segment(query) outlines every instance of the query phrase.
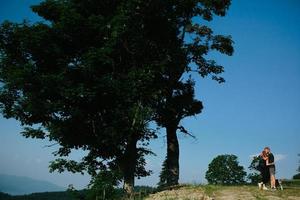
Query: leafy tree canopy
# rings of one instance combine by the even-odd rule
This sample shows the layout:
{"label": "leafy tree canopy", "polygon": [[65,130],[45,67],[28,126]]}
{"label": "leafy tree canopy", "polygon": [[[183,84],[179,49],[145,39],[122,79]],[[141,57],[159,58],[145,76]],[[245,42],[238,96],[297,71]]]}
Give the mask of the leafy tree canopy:
{"label": "leafy tree canopy", "polygon": [[[47,21],[32,24],[25,21],[20,24],[5,22],[0,26],[0,108],[5,118],[14,118],[20,121],[24,127],[23,136],[42,139],[47,138],[58,143],[60,147],[54,154],[61,157],[68,156],[72,149],[83,149],[89,153],[79,162],[71,161],[60,158],[51,163],[51,170],[79,172],[86,171],[95,176],[98,170],[103,170],[108,167],[114,170],[124,170],[129,165],[135,165],[135,176],[144,176],[150,174],[143,168],[145,161],[142,156],[151,152],[143,147],[149,139],[155,137],[154,131],[148,128],[148,123],[151,119],[152,111],[150,105],[159,95],[158,90],[159,82],[158,78],[163,67],[165,53],[161,54],[160,46],[168,39],[161,33],[159,38],[147,36],[154,26],[150,23],[146,24],[147,14],[140,17],[138,5],[142,2],[130,1],[90,1],[86,2],[73,0],[65,1],[47,0],[31,9]],[[140,141],[140,145],[131,156],[136,161],[131,164],[127,160],[128,145]],[[141,28],[144,23],[145,27]]]}
{"label": "leafy tree canopy", "polygon": [[245,181],[246,172],[244,171],[244,167],[239,165],[237,156],[233,155],[229,155],[225,154],[226,155],[220,155],[214,158],[211,162],[208,167],[208,171],[206,172],[206,176],[205,176],[209,184],[237,184],[244,183]]}
{"label": "leafy tree canopy", "polygon": [[[202,108],[201,102],[193,99],[193,80],[179,81],[184,72],[197,72],[203,77],[211,75],[213,79],[221,83],[225,80],[219,76],[225,69],[212,60],[208,60],[204,57],[212,49],[228,55],[233,53],[231,36],[214,35],[211,29],[193,20],[198,17],[210,21],[214,15],[224,16],[230,4],[230,0],[197,0],[179,1],[105,0],[101,1],[91,0],[87,1],[71,0],[46,0],[31,9],[46,21],[36,23],[24,22],[19,24],[7,22],[0,25],[0,109],[5,118],[14,118],[20,121],[24,127],[23,136],[42,139],[47,138],[58,143],[60,147],[54,154],[60,157],[68,156],[72,149],[83,149],[89,153],[79,162],[59,158],[50,164],[51,170],[79,172],[87,171],[94,176],[101,170],[108,168],[115,171],[127,172],[139,177],[150,174],[144,169],[145,161],[143,156],[152,152],[145,147],[151,138],[155,138],[155,132],[148,127],[148,123],[154,119],[162,126],[181,118],[199,113]],[[168,119],[169,113],[177,116]],[[192,39],[185,41],[187,34]],[[171,100],[165,100],[171,96]]]}

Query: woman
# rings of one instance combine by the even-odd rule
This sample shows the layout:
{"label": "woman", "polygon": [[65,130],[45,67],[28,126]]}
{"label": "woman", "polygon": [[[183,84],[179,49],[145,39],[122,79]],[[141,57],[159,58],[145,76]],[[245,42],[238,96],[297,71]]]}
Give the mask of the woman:
{"label": "woman", "polygon": [[263,151],[262,151],[259,157],[260,158],[259,163],[259,170],[261,174],[262,178],[262,182],[258,183],[259,189],[268,190],[268,187],[267,189],[266,184],[269,182],[270,178],[269,167],[267,165],[268,156],[265,150]]}

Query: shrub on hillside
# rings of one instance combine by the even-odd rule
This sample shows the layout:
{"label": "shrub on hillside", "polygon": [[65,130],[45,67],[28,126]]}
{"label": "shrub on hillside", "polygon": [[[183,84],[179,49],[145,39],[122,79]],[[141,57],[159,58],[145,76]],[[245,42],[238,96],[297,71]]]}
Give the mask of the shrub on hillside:
{"label": "shrub on hillside", "polygon": [[300,173],[299,173],[295,175],[294,174],[293,179],[300,179]]}
{"label": "shrub on hillside", "polygon": [[96,176],[92,177],[92,180],[90,184],[90,189],[88,194],[87,197],[88,200],[97,199],[101,199],[110,200],[119,199],[123,195],[122,191],[116,188],[118,184],[119,186],[120,180],[120,174],[116,172],[112,171],[108,171],[104,170],[104,171],[99,172]]}

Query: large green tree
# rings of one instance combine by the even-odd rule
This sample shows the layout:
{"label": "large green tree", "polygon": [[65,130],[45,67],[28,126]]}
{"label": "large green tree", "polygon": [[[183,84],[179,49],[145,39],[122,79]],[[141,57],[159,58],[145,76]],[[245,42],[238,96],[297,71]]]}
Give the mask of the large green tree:
{"label": "large green tree", "polygon": [[244,170],[243,166],[239,165],[237,156],[233,155],[229,155],[225,154],[226,155],[220,155],[214,158],[209,165],[205,177],[210,184],[237,184],[244,183],[245,181],[246,173]]}
{"label": "large green tree", "polygon": [[0,108],[5,118],[14,118],[20,121],[24,127],[23,136],[42,139],[47,138],[58,143],[60,147],[54,154],[60,157],[68,156],[72,149],[81,149],[87,152],[80,162],[59,158],[51,163],[51,170],[79,172],[86,171],[95,177],[100,170],[113,170],[121,173],[124,181],[124,187],[128,193],[133,193],[134,177],[144,176],[150,173],[144,169],[145,162],[143,155],[151,153],[145,147],[148,141],[155,136],[155,132],[148,128],[148,123],[151,119],[153,102],[160,96],[158,88],[160,82],[161,72],[166,58],[163,52],[166,45],[162,46],[167,39],[168,33],[154,35],[150,13],[141,13],[140,8],[146,9],[146,3],[139,1],[88,1],[68,0],[64,1],[48,0],[32,7],[33,11],[46,20],[33,24],[28,22],[18,23],[4,22],[0,28]]}
{"label": "large green tree", "polygon": [[133,193],[134,177],[148,175],[144,167],[145,163],[143,156],[151,152],[144,147],[155,134],[147,125],[152,119],[167,130],[167,157],[168,185],[177,184],[179,175],[179,147],[176,132],[179,128],[183,132],[187,133],[184,127],[180,126],[180,122],[183,118],[200,113],[202,109],[202,103],[194,98],[194,82],[192,78],[182,79],[185,73],[195,72],[204,77],[210,75],[219,82],[225,81],[218,75],[224,71],[222,66],[213,61],[205,58],[209,51],[214,50],[231,55],[233,50],[230,36],[214,35],[210,28],[201,24],[201,20],[211,21],[214,15],[224,16],[230,4],[230,0],[202,0],[170,1],[152,0],[148,1],[136,0],[107,0],[101,1],[91,0],[87,1],[73,0],[47,0],[31,8],[46,21],[33,24],[26,22],[20,24],[5,22],[0,27],[0,79],[1,83],[0,100],[0,108],[5,117],[18,119],[25,128],[23,133],[26,137],[47,138],[58,143],[60,147],[55,154],[61,157],[68,156],[72,149],[83,149],[89,153],[79,162],[71,161],[60,158],[51,163],[51,169],[62,171],[66,169],[75,172],[87,171],[94,176],[101,170],[113,170],[122,173],[125,188],[129,193]]}

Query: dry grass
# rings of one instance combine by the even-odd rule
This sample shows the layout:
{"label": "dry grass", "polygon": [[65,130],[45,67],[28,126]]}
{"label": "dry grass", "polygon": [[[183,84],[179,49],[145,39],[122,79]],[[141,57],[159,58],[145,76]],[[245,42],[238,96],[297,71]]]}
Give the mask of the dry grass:
{"label": "dry grass", "polygon": [[264,191],[258,190],[258,188],[254,186],[223,186],[201,185],[186,185],[174,188],[153,194],[146,198],[146,200],[300,200],[300,187],[292,187],[286,188],[282,191],[276,190],[278,191]]}

